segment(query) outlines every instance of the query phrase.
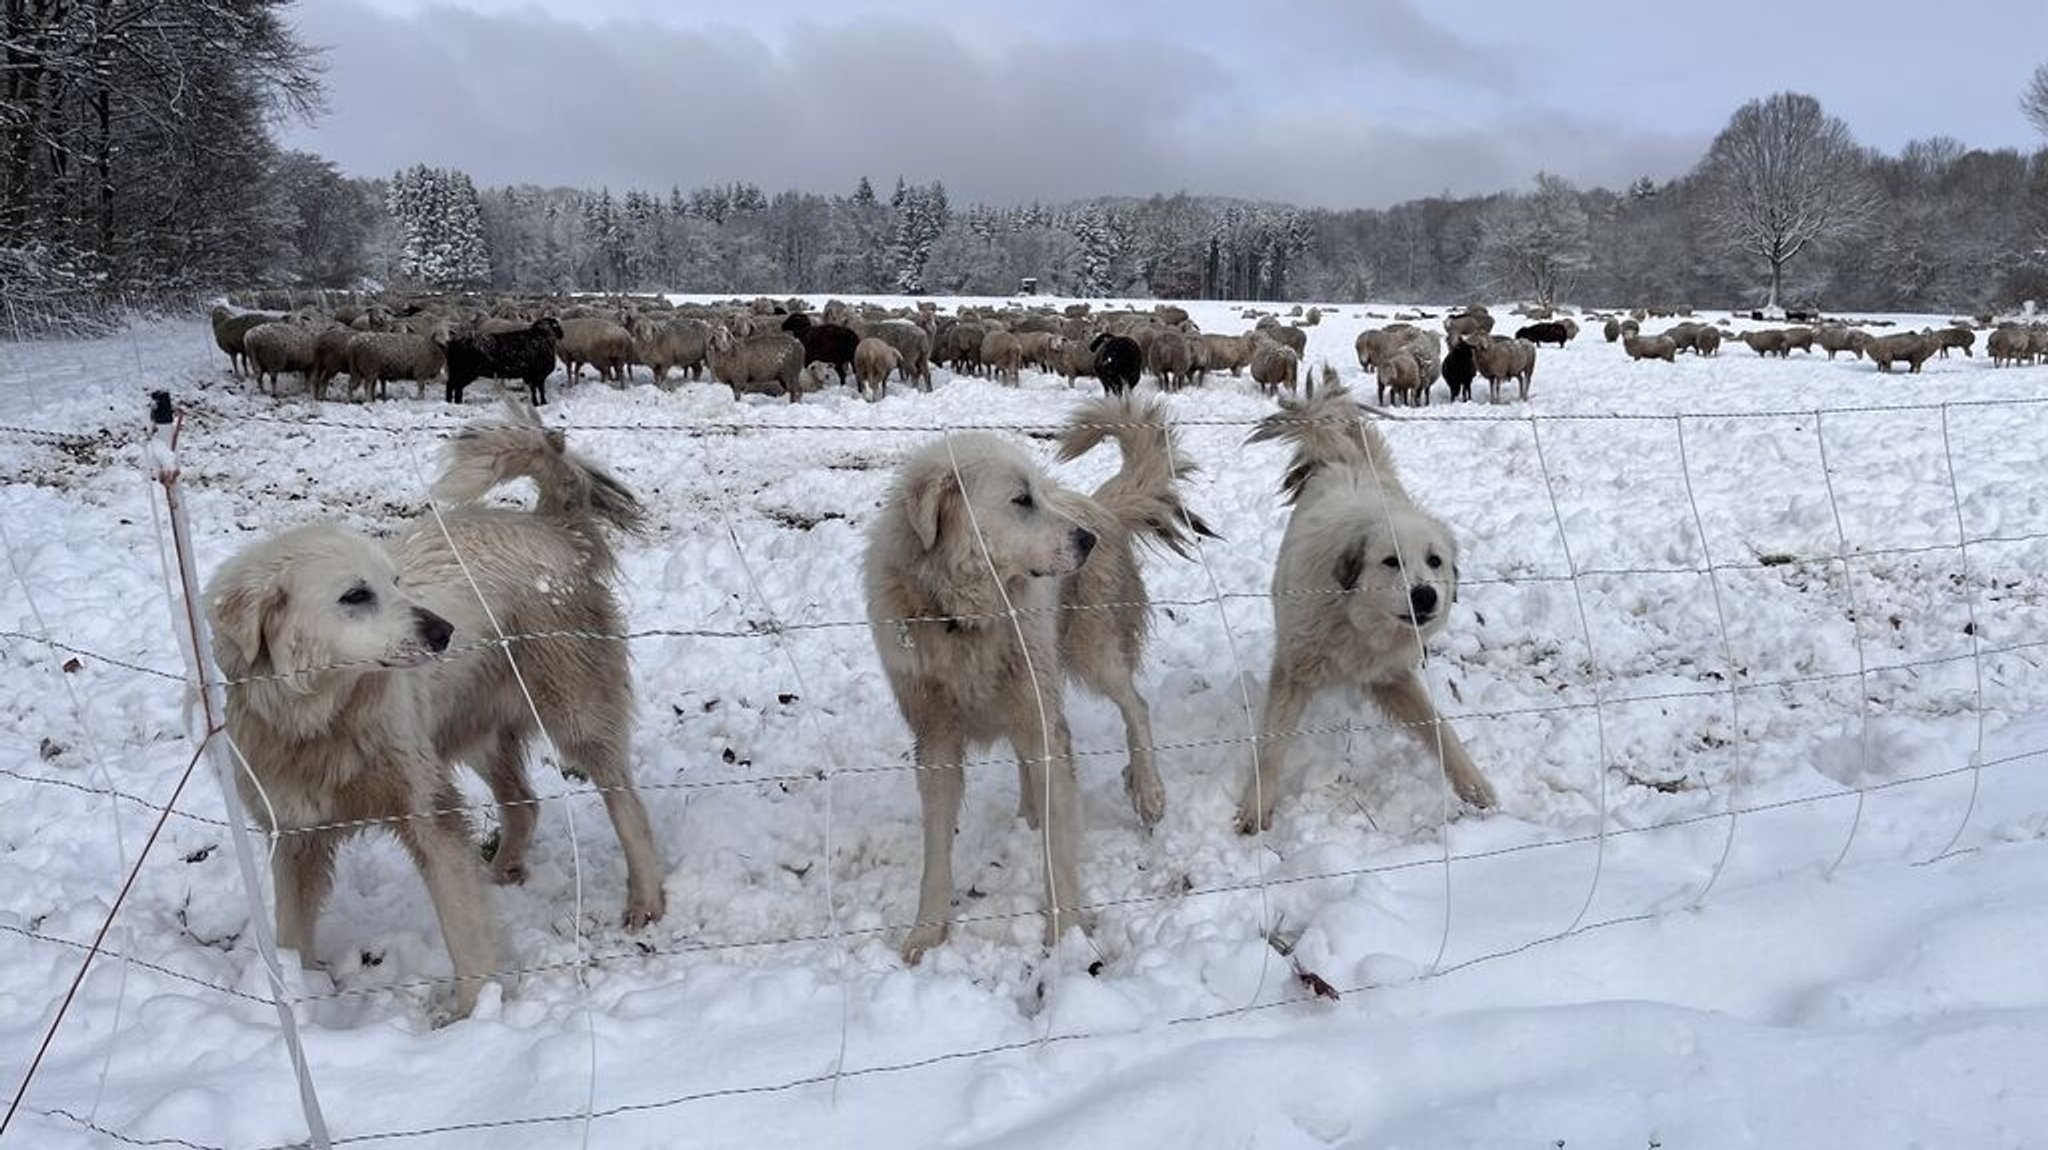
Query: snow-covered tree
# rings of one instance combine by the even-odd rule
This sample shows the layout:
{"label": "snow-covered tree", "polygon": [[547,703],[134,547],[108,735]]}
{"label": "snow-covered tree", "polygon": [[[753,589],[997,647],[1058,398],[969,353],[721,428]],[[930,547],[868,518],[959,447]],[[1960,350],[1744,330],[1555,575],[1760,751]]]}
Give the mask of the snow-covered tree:
{"label": "snow-covered tree", "polygon": [[1577,189],[1561,178],[1548,173],[1540,173],[1533,193],[1503,195],[1481,218],[1480,259],[1499,284],[1514,292],[1527,292],[1537,303],[1552,304],[1592,265],[1589,218]]}
{"label": "snow-covered tree", "polygon": [[935,181],[931,186],[902,188],[892,200],[897,204],[896,220],[890,248],[894,290],[910,294],[923,294],[926,290],[924,273],[933,244],[945,229],[949,220],[949,208],[943,184]]}
{"label": "snow-covered tree", "polygon": [[2048,136],[2048,63],[2044,63],[2036,68],[2021,98],[2021,108],[2025,116],[2044,136]]}
{"label": "snow-covered tree", "polygon": [[1880,201],[1865,175],[1866,159],[1843,121],[1824,112],[1816,98],[1785,91],[1744,105],[1715,139],[1695,175],[1704,192],[1706,219],[1730,249],[1763,262],[1770,272],[1766,307],[1780,306],[1784,267],[1810,247],[1849,234],[1870,220]]}

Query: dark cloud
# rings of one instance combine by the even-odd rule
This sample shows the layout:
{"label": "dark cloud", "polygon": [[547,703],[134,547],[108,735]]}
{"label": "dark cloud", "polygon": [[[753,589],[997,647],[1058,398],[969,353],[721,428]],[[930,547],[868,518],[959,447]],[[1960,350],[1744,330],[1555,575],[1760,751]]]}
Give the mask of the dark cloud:
{"label": "dark cloud", "polygon": [[[1538,20],[1502,0],[1426,8],[1413,0],[1290,0],[1274,5],[1056,0],[1002,7],[935,0],[839,0],[825,17],[788,16],[773,7],[699,9],[594,0],[561,17],[515,0],[316,0],[298,10],[304,37],[328,47],[330,114],[292,140],[370,176],[421,161],[464,168],[481,181],[661,188],[746,179],[768,189],[845,190],[862,174],[876,181],[944,179],[956,200],[1007,203],[1184,190],[1328,206],[1376,206],[1423,194],[1487,192],[1526,185],[1540,169],[1607,186],[1683,173],[1740,101],[1789,84],[1812,90],[1870,140],[1860,115],[1902,83],[1875,75],[1851,42],[1820,52],[1821,30],[1799,24],[1790,56],[1741,57],[1735,39],[1707,37],[1701,51],[1674,56],[1663,24],[1630,32],[1588,0],[1557,0]],[[1931,95],[1907,122],[1962,119],[1947,130],[1974,139],[1968,118]],[[1985,108],[1986,80],[1953,82]]]}

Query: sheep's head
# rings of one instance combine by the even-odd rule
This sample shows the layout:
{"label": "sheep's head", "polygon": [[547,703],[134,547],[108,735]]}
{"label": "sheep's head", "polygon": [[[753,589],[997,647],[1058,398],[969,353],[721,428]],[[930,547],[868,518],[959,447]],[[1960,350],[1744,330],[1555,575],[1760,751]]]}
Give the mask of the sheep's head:
{"label": "sheep's head", "polygon": [[712,327],[707,344],[711,350],[719,354],[728,354],[734,349],[735,339],[732,331],[726,324],[717,324]]}

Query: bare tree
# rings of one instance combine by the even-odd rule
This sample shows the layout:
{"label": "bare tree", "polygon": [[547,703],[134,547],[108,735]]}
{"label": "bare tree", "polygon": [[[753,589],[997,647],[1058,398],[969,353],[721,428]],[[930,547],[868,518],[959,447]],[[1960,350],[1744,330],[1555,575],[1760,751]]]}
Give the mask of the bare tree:
{"label": "bare tree", "polygon": [[2023,92],[2020,103],[2021,109],[2026,116],[2043,135],[2048,135],[2048,63],[2044,63],[2035,70],[2027,87]]}
{"label": "bare tree", "polygon": [[1570,290],[1578,278],[1592,263],[1589,217],[1579,191],[1565,179],[1548,173],[1539,173],[1534,193],[1504,195],[1481,218],[1479,259],[1496,280],[1513,290],[1528,290],[1537,303],[1553,304],[1561,292]]}
{"label": "bare tree", "polygon": [[1872,217],[1881,199],[1866,175],[1867,160],[1842,120],[1825,114],[1816,98],[1786,91],[1742,106],[1714,141],[1696,174],[1703,188],[1706,219],[1727,245],[1743,255],[1762,259],[1770,269],[1768,308],[1780,306],[1784,266],[1809,247],[1857,230]]}

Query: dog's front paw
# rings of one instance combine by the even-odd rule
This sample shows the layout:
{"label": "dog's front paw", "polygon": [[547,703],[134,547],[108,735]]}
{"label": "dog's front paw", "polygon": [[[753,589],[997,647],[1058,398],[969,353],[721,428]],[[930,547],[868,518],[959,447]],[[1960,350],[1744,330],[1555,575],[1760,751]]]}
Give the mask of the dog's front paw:
{"label": "dog's front paw", "polygon": [[657,885],[653,891],[630,894],[622,920],[623,925],[627,931],[637,931],[661,919],[665,913],[665,892]]}
{"label": "dog's front paw", "polygon": [[1166,798],[1162,784],[1156,772],[1137,772],[1127,768],[1125,775],[1125,786],[1137,815],[1146,830],[1153,830],[1164,816]]}
{"label": "dog's front paw", "polygon": [[906,965],[916,966],[927,952],[943,944],[948,932],[946,924],[923,924],[914,928],[900,949]]}
{"label": "dog's front paw", "polygon": [[522,860],[514,859],[500,859],[493,862],[491,869],[492,880],[498,885],[523,885],[529,875]]}
{"label": "dog's front paw", "polygon": [[1498,804],[1497,796],[1491,784],[1482,777],[1475,775],[1458,781],[1454,788],[1460,799],[1469,806],[1479,810],[1490,810],[1496,808]]}
{"label": "dog's front paw", "polygon": [[1235,822],[1239,835],[1252,836],[1272,828],[1273,805],[1269,802],[1261,808],[1254,797],[1248,796],[1240,803]]}

